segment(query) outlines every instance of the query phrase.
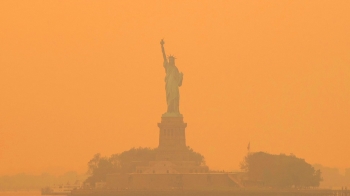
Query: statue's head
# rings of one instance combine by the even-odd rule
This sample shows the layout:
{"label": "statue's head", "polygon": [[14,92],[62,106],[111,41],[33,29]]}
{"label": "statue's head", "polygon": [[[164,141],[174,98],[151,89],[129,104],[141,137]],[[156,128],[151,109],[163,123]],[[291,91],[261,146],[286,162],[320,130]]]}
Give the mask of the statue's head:
{"label": "statue's head", "polygon": [[171,55],[168,57],[169,61],[170,66],[171,65],[175,65],[175,59],[177,59],[173,56]]}

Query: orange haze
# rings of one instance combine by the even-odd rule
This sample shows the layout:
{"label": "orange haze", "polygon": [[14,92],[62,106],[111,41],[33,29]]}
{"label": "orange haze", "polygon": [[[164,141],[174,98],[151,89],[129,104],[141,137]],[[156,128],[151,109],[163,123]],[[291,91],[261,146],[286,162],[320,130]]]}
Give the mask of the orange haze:
{"label": "orange haze", "polygon": [[204,155],[210,168],[229,170],[239,168],[239,164],[247,152],[247,144],[251,142],[251,151],[263,151],[271,153],[292,153],[312,164],[319,163],[327,166],[343,168],[350,166],[350,0],[292,0],[250,1],[246,0],[184,1],[142,0],[136,1],[117,1],[113,0],[93,1],[80,0],[70,1],[42,0],[22,1],[9,0],[0,2],[0,175],[23,172],[36,174],[47,172],[59,174],[71,170],[82,172],[87,171],[87,162],[98,152],[106,156],[136,147],[156,147],[158,143],[158,123],[166,109],[164,82],[165,73],[162,64],[162,56],[159,42],[164,37],[166,53],[175,55],[177,67],[184,73],[183,85],[180,89],[180,109],[187,124],[187,144]]}

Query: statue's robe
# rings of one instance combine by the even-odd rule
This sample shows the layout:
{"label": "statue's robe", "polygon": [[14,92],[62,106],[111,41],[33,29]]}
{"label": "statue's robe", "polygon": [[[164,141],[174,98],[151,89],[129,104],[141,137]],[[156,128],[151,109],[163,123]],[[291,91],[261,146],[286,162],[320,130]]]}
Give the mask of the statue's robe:
{"label": "statue's robe", "polygon": [[165,83],[167,105],[168,105],[167,113],[179,113],[179,88],[182,84],[182,76],[179,72],[177,67],[174,65],[169,64],[168,62],[164,62],[164,67],[166,72]]}

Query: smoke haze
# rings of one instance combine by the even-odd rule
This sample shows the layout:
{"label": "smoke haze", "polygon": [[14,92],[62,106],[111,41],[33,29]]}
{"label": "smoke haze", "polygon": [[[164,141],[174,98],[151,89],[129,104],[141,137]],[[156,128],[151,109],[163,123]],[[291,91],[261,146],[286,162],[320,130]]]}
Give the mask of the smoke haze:
{"label": "smoke haze", "polygon": [[12,175],[24,172],[37,175],[46,172],[60,176],[68,171],[87,172],[87,161],[96,153],[109,155],[139,146],[155,148],[158,144],[158,126],[161,116],[166,110],[163,63],[159,42],[163,37],[166,41],[167,52],[177,57],[176,64],[185,75],[181,89],[180,110],[187,124],[187,144],[205,156],[207,165],[212,169],[237,170],[245,154],[248,142],[252,151],[294,154],[312,164],[317,163],[331,167],[346,168],[350,167],[350,120],[350,35],[350,1],[345,0],[329,1],[320,0],[310,1],[181,1],[43,1],[12,1],[0,1],[0,175]]}

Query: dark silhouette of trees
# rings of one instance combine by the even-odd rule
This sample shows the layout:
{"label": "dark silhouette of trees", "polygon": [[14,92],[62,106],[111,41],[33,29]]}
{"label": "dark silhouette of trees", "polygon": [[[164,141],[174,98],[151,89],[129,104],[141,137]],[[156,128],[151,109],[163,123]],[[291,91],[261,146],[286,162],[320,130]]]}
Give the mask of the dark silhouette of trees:
{"label": "dark silhouette of trees", "polygon": [[95,154],[93,158],[88,162],[88,174],[90,175],[86,180],[85,182],[88,182],[92,184],[95,184],[95,182],[105,181],[106,179],[106,175],[110,173],[114,173],[118,168],[113,165],[109,157],[100,157],[102,156],[98,153],[99,154]]}
{"label": "dark silhouette of trees", "polygon": [[149,161],[151,161],[155,160],[156,154],[156,150],[158,149],[144,148],[132,148],[131,150],[125,151],[120,154],[115,154],[111,157],[114,162],[118,164],[116,165],[120,168],[119,172],[124,173],[129,173],[134,171],[136,167],[136,166],[141,165],[147,166]]}
{"label": "dark silhouette of trees", "polygon": [[199,153],[194,151],[193,149],[188,146],[187,145],[187,149],[189,154],[189,159],[190,161],[194,161],[196,162],[196,166],[197,165],[205,164],[205,159],[203,155]]}
{"label": "dark silhouette of trees", "polygon": [[248,177],[251,181],[260,182],[264,185],[272,187],[295,187],[299,188],[314,187],[318,187],[322,179],[320,170],[315,170],[312,165],[306,163],[304,159],[298,158],[292,154],[288,156],[284,154],[276,155],[269,154],[264,152],[257,152],[255,153],[249,153],[241,164],[241,169],[247,172]]}
{"label": "dark silhouette of trees", "polygon": [[[130,173],[134,172],[137,166],[147,166],[150,161],[155,161],[156,158],[157,148],[153,149],[149,148],[143,148],[133,148],[127,151],[125,151],[119,154],[114,154],[109,157],[102,157],[99,153],[94,155],[94,156],[88,163],[88,173],[89,177],[84,181],[93,185],[97,182],[105,182],[107,174],[120,173]],[[199,165],[206,162],[205,161],[203,156],[189,147],[187,148],[189,155],[189,161],[195,161]]]}
{"label": "dark silhouette of trees", "polygon": [[350,183],[350,168],[345,169],[345,171],[344,175],[340,173],[339,169],[337,168],[333,168],[325,166],[323,166],[319,164],[315,164],[313,166],[315,169],[319,169],[322,173],[322,177],[323,179],[321,183],[320,182],[320,186],[325,188],[338,187],[344,187],[349,185]]}

